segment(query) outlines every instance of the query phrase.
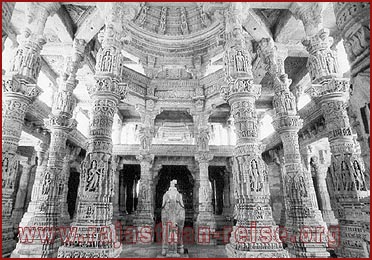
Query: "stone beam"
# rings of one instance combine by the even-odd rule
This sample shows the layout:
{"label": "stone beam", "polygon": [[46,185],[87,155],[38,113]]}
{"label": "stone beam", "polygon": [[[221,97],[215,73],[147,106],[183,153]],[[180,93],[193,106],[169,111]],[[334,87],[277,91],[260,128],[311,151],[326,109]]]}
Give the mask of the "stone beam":
{"label": "stone beam", "polygon": [[[246,8],[244,11],[242,19],[242,26],[246,31],[254,40],[259,41],[263,38],[268,38],[272,39],[273,38],[272,34],[270,30],[265,23],[253,10]],[[246,4],[250,6],[251,3]]]}
{"label": "stone beam", "polygon": [[55,28],[53,29],[56,31],[59,38],[62,42],[72,42],[74,38],[74,33],[73,22],[70,16],[64,7],[62,6],[55,15],[50,18],[51,19],[53,23]]}
{"label": "stone beam", "polygon": [[86,40],[84,41],[89,42],[101,29],[104,25],[104,19],[102,18],[100,13],[98,9],[96,8],[83,22],[79,28],[77,30],[74,38]]}
{"label": "stone beam", "polygon": [[52,86],[54,90],[57,90],[57,86],[58,86],[56,79],[58,78],[58,74],[52,69],[46,61],[42,58],[41,61],[42,65],[41,70],[46,76],[53,84],[52,85],[54,86]]}
{"label": "stone beam", "polygon": [[275,42],[285,43],[294,42],[301,42],[302,39],[306,36],[304,30],[303,23],[295,18],[290,11],[288,11],[284,13],[284,14],[280,19],[276,27],[275,26],[274,37]]}

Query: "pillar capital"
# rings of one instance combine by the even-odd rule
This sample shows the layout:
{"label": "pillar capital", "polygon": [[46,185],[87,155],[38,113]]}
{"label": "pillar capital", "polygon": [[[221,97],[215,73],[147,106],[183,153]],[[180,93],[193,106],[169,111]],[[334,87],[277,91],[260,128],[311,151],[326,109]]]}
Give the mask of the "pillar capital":
{"label": "pillar capital", "polygon": [[208,163],[213,159],[214,155],[206,151],[200,151],[195,154],[195,160],[199,163]]}
{"label": "pillar capital", "polygon": [[150,154],[144,153],[145,154],[140,154],[136,155],[136,159],[141,163],[141,165],[143,164],[152,165],[154,161],[155,156],[154,154]]}
{"label": "pillar capital", "polygon": [[291,7],[290,5],[290,10],[296,19],[298,19],[302,21],[307,35],[311,35],[317,33],[318,31],[321,27],[323,22],[322,17],[322,12],[324,7],[324,3],[303,3],[295,2],[297,3],[292,3]]}
{"label": "pillar capital", "polygon": [[270,73],[272,75],[277,75],[279,76],[285,74],[284,63],[284,62],[288,55],[288,50],[282,45],[276,45],[272,39],[268,38],[264,38],[259,42],[257,52],[259,56],[263,61],[266,66],[266,71]]}

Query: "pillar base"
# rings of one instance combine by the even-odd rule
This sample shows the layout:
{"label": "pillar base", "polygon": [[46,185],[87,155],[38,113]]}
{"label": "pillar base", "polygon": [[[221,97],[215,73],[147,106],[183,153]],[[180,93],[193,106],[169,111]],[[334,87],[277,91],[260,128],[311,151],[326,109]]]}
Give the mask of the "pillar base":
{"label": "pillar base", "polygon": [[335,217],[334,212],[331,210],[322,210],[322,214],[324,222],[326,222],[326,223],[328,227],[330,226],[334,226],[338,225],[338,221]]}
{"label": "pillar base", "polygon": [[16,248],[11,254],[11,258],[56,258],[57,256],[57,251],[61,244],[61,243],[60,239],[56,239],[53,244],[43,243],[39,240],[30,242],[32,243],[17,243]]}
{"label": "pillar base", "polygon": [[[58,248],[58,258],[117,258],[120,254],[122,250],[121,243],[118,239],[116,232],[115,226],[111,224],[106,226],[94,225],[95,224],[85,226],[79,225],[79,226],[73,223],[70,228],[72,230],[76,230],[76,234],[71,236],[67,237],[62,246]],[[93,240],[92,228],[95,228],[97,237]]]}
{"label": "pillar base", "polygon": [[3,222],[2,229],[2,257],[5,258],[10,256],[12,252],[15,248],[17,243],[15,239],[14,241],[14,233],[13,226],[8,225],[4,225],[4,223]]}
{"label": "pillar base", "polygon": [[217,244],[217,240],[215,239],[216,225],[216,221],[213,214],[210,212],[199,212],[198,216],[196,217],[196,221],[194,225],[195,243],[199,245],[215,245]]}
{"label": "pillar base", "polygon": [[133,222],[133,226],[135,227],[133,231],[136,232],[135,237],[134,235],[135,239],[134,243],[137,244],[148,245],[153,243],[154,241],[154,225],[155,225],[153,216],[151,213],[142,211],[137,211],[134,216]]}
{"label": "pillar base", "polygon": [[230,258],[288,258],[289,256],[288,252],[287,251],[283,249],[275,250],[264,250],[246,251],[235,249],[231,244],[227,244],[225,247],[227,255]]}
{"label": "pillar base", "polygon": [[119,257],[122,250],[121,246],[118,248],[102,249],[104,248],[81,248],[75,247],[73,248],[63,246],[59,248],[58,253],[58,258],[117,258]]}

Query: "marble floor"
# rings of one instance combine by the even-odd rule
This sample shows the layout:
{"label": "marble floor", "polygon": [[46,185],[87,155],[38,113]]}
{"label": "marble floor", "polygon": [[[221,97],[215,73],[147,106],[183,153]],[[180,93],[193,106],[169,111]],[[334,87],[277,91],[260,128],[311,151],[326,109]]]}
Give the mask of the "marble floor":
{"label": "marble floor", "polygon": [[[155,258],[160,256],[161,252],[161,245],[157,244],[153,244],[151,245],[123,245],[123,249],[120,258]],[[226,258],[225,247],[224,245],[210,246],[196,245],[185,245],[185,249],[187,249],[189,258]]]}

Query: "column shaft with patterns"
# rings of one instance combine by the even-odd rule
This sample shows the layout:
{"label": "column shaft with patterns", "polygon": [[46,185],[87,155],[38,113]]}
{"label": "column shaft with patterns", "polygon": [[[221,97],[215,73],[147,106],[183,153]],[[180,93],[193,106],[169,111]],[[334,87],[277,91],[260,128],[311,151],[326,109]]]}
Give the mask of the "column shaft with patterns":
{"label": "column shaft with patterns", "polygon": [[35,158],[32,154],[31,157],[25,157],[21,156],[20,160],[20,166],[22,166],[22,171],[19,183],[19,187],[17,193],[14,208],[12,212],[12,219],[14,224],[14,228],[17,229],[20,222],[24,213],[24,208],[27,192],[27,187],[32,167],[34,166],[33,162]]}
{"label": "column shaft with patterns", "polygon": [[[137,209],[135,213],[133,221],[133,225],[136,227],[137,237],[136,243],[143,244],[148,244],[153,242],[154,226],[154,205],[153,182],[153,172],[151,171],[153,164],[154,159],[154,155],[147,153],[143,153],[135,157],[140,162],[141,174],[139,182],[138,199]],[[149,236],[149,232],[151,232],[151,237]]]}
{"label": "column shaft with patterns", "polygon": [[351,125],[357,134],[357,140],[360,144],[361,148],[361,154],[367,169],[370,168],[370,83],[370,2],[334,2],[333,4],[337,28],[339,33],[338,37],[342,38],[343,42],[350,66],[350,76],[353,89],[350,98],[348,111]]}
{"label": "column shaft with patterns", "polygon": [[[258,122],[255,101],[261,94],[261,86],[253,83],[251,56],[247,50],[241,24],[239,5],[235,2],[227,13],[226,29],[227,39],[224,58],[225,62],[226,83],[221,88],[221,93],[224,99],[229,103],[234,121],[237,140],[233,154],[233,171],[234,191],[236,199],[237,221],[231,234],[230,243],[226,247],[228,257],[248,258],[265,257],[288,257],[288,253],[283,248],[279,236],[278,228],[274,222],[270,205],[270,195],[268,179],[268,168],[261,156],[264,147],[258,140]],[[253,236],[253,229],[259,232],[266,231],[268,236]]]}
{"label": "column shaft with patterns", "polygon": [[[137,243],[148,244],[153,241],[154,221],[154,212],[155,208],[154,201],[154,194],[153,173],[152,169],[154,160],[154,156],[151,152],[152,142],[153,141],[155,128],[154,129],[155,118],[159,111],[155,110],[155,102],[151,97],[150,93],[147,93],[149,99],[146,100],[145,106],[139,105],[136,106],[136,110],[140,115],[141,119],[141,123],[139,127],[138,133],[140,144],[139,154],[135,157],[140,163],[141,172],[139,181],[138,202],[137,209],[134,216],[133,223],[136,228],[137,234]],[[146,238],[148,232],[152,231],[151,240]]]}
{"label": "column shaft with patterns", "polygon": [[[43,228],[56,228],[63,224],[61,216],[63,207],[64,190],[67,189],[66,185],[68,181],[66,177],[67,172],[64,168],[64,162],[66,154],[66,142],[70,131],[74,130],[77,124],[76,120],[72,118],[74,109],[76,104],[76,100],[72,95],[73,91],[77,85],[76,74],[82,60],[85,47],[85,41],[75,40],[73,45],[74,47],[74,55],[71,62],[69,62],[62,80],[49,118],[45,120],[45,124],[51,132],[51,139],[50,143],[49,154],[46,171],[41,173],[41,182],[35,182],[33,188],[33,195],[27,211],[24,216],[20,224],[20,228],[28,228],[36,226]],[[60,237],[55,233],[51,232],[51,234],[44,234],[50,237],[50,242],[43,246],[44,242],[44,235],[38,233],[31,244],[23,243],[25,238],[21,237],[15,251],[12,254],[13,257],[23,257],[27,256],[40,257],[56,257],[58,248],[61,243]]]}
{"label": "column shaft with patterns", "polygon": [[[260,42],[259,49],[260,57],[265,60],[267,70],[273,81],[273,86],[274,94],[273,105],[276,115],[273,124],[275,129],[279,134],[283,143],[284,153],[285,173],[284,182],[286,196],[289,208],[287,224],[291,238],[287,240],[289,254],[295,257],[329,257],[329,253],[326,251],[327,245],[327,237],[324,235],[327,229],[326,225],[318,208],[315,192],[312,180],[307,168],[302,163],[298,139],[298,132],[301,128],[303,122],[298,115],[296,107],[296,99],[289,89],[291,81],[285,73],[284,62],[287,56],[287,50],[282,49],[280,50],[275,46],[272,40],[264,39]],[[312,234],[311,238],[306,238],[301,235],[304,228],[311,230]]]}
{"label": "column shaft with patterns", "polygon": [[195,235],[195,241],[197,244],[212,245],[216,244],[216,241],[212,235],[215,231],[217,227],[215,218],[213,213],[212,196],[213,192],[212,191],[211,183],[209,180],[209,163],[213,158],[213,154],[211,154],[209,150],[210,132],[210,126],[208,125],[208,121],[210,113],[202,111],[202,106],[198,106],[194,119],[195,126],[197,151],[195,155],[195,159],[198,164],[199,172],[197,175],[196,181],[198,189],[197,193],[198,205],[197,213],[194,225]]}
{"label": "column shaft with patterns", "polygon": [[370,217],[361,211],[363,204],[360,199],[370,196],[370,191],[366,181],[369,175],[365,168],[364,162],[361,157],[360,152],[353,139],[353,135],[347,111],[349,99],[350,87],[349,80],[342,77],[338,63],[336,53],[330,49],[331,40],[328,29],[322,29],[317,33],[307,37],[303,42],[310,54],[308,64],[312,81],[312,86],[306,91],[314,98],[319,99],[319,103],[326,123],[332,156],[330,170],[327,179],[332,195],[336,200],[333,204],[337,208],[333,208],[340,225],[340,238],[341,244],[337,251],[338,255],[344,257],[367,257],[368,255],[365,251],[366,246],[359,234],[361,233],[361,221]]}
{"label": "column shaft with patterns", "polygon": [[113,210],[112,200],[114,189],[114,174],[112,152],[113,147],[112,142],[112,131],[114,115],[117,113],[117,108],[119,101],[125,97],[127,89],[127,84],[119,83],[119,78],[121,74],[122,64],[123,57],[121,53],[122,44],[120,40],[120,32],[114,24],[106,21],[105,29],[98,35],[102,46],[97,54],[97,58],[95,77],[95,84],[92,86],[88,86],[88,92],[90,96],[92,106],[90,111],[89,134],[88,145],[86,157],[81,164],[81,172],[78,193],[78,200],[76,221],[71,224],[71,228],[75,229],[77,235],[70,239],[66,239],[58,251],[58,257],[66,258],[73,257],[87,258],[92,257],[98,257],[102,258],[111,257],[117,257],[121,251],[121,246],[117,239],[114,225],[112,224]]}
{"label": "column shaft with patterns", "polygon": [[36,85],[38,76],[41,68],[41,59],[40,52],[45,41],[42,35],[47,18],[59,8],[59,4],[55,3],[27,3],[28,10],[25,15],[29,18],[22,33],[19,37],[19,45],[11,64],[9,72],[3,77],[2,82],[3,97],[2,108],[2,186],[2,251],[3,256],[9,256],[10,252],[14,249],[15,243],[13,232],[13,227],[11,219],[11,210],[13,202],[12,194],[14,190],[14,184],[18,162],[16,158],[16,153],[22,130],[25,114],[31,104],[37,97],[41,93],[41,89]]}

